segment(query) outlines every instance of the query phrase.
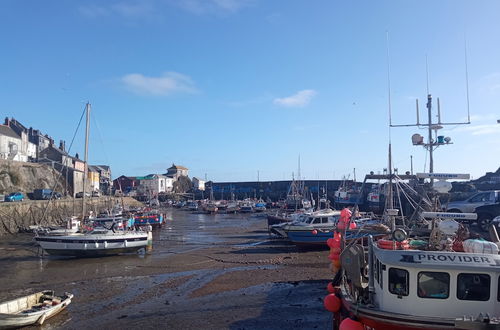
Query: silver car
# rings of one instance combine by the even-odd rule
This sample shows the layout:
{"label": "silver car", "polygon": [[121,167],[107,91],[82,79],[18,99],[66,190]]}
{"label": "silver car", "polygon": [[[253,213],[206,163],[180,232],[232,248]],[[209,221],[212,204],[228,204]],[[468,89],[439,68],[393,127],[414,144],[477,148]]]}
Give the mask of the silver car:
{"label": "silver car", "polygon": [[450,212],[463,213],[473,213],[476,208],[480,206],[492,204],[499,200],[500,191],[496,190],[497,191],[489,191],[479,192],[473,195],[467,199],[463,201],[456,201],[448,203],[447,208],[446,206],[446,211]]}

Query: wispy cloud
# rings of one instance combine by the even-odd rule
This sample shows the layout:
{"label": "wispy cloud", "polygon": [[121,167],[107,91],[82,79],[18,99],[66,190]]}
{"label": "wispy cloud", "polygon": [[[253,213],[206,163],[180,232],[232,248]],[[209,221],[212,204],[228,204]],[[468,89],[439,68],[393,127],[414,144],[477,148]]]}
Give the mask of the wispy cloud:
{"label": "wispy cloud", "polygon": [[199,15],[205,14],[230,13],[235,13],[243,8],[251,6],[254,2],[254,0],[178,0],[172,2],[181,8],[189,12]]}
{"label": "wispy cloud", "polygon": [[155,11],[153,3],[149,1],[133,2],[127,1],[129,2],[117,2],[113,4],[105,5],[99,5],[91,4],[78,7],[79,12],[84,16],[90,18],[94,18],[105,17],[115,15],[127,18],[139,18],[150,17]]}
{"label": "wispy cloud", "polygon": [[150,77],[137,73],[128,74],[122,77],[121,80],[122,84],[129,90],[138,94],[149,95],[164,96],[176,93],[195,93],[197,90],[193,81],[189,76],[174,72],[167,72],[158,77]]}
{"label": "wispy cloud", "polygon": [[287,107],[303,107],[308,105],[312,99],[318,93],[314,90],[308,89],[299,91],[293,95],[287,97],[281,98],[275,98],[272,102],[276,105]]}
{"label": "wispy cloud", "polygon": [[471,134],[472,135],[481,135],[500,134],[500,124],[495,123],[493,124],[488,124],[474,125],[462,126],[457,128],[452,131],[456,132],[466,132]]}

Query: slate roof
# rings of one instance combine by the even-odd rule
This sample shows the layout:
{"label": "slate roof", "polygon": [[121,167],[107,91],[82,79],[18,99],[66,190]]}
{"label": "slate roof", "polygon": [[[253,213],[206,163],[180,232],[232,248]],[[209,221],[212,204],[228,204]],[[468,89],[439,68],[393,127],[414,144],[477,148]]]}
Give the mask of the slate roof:
{"label": "slate roof", "polygon": [[16,134],[14,130],[8,126],[2,125],[0,125],[0,135],[3,135],[8,136],[14,138],[20,139],[20,136]]}

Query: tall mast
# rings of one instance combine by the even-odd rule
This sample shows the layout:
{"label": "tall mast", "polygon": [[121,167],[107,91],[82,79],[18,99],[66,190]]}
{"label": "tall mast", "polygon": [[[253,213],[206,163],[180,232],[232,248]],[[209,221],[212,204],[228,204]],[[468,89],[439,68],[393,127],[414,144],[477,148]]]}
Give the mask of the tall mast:
{"label": "tall mast", "polygon": [[90,103],[87,102],[86,107],[86,122],[85,141],[84,162],[84,169],[83,186],[82,207],[82,219],[84,219],[86,212],[86,189],[88,170],[88,143],[89,139],[90,117],[90,112],[91,108]]}

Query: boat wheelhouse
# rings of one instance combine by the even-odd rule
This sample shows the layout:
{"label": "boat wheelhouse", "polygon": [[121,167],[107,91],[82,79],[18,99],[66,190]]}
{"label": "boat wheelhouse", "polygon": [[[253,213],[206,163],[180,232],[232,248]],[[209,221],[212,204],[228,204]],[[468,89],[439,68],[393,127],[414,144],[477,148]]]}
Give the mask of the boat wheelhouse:
{"label": "boat wheelhouse", "polygon": [[[392,250],[379,247],[380,243],[372,242],[369,246],[368,258],[365,257],[363,246],[353,245],[342,254],[342,263],[349,281],[342,282],[340,295],[345,312],[367,326],[377,329],[436,329],[453,328],[468,323],[464,317],[470,317],[473,321],[481,313],[491,320],[500,318],[500,255],[496,254],[437,251],[405,250]],[[359,269],[367,269],[368,279],[364,278]]]}

